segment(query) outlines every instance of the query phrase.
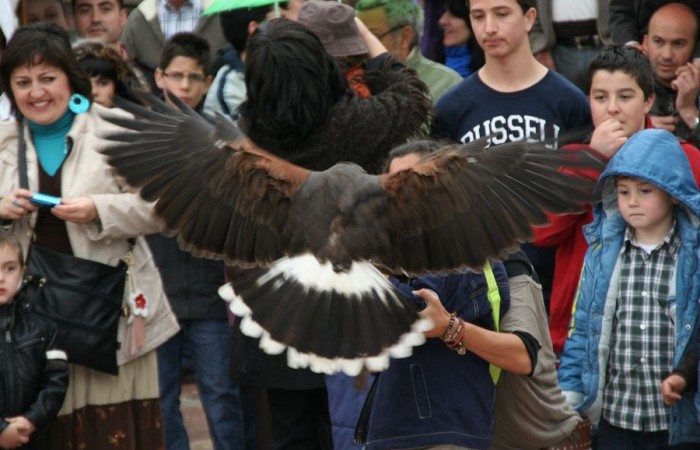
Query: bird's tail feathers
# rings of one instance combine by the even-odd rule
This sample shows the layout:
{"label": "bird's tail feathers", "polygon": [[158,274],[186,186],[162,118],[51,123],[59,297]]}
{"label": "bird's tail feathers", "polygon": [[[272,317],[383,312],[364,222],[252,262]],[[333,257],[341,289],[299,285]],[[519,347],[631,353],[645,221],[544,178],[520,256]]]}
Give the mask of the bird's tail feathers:
{"label": "bird's tail feathers", "polygon": [[241,331],[248,336],[260,338],[260,346],[266,353],[277,354],[287,348],[288,365],[295,368],[309,368],[313,371],[328,374],[342,371],[350,375],[357,375],[364,366],[375,372],[388,368],[390,357],[400,358],[410,356],[414,347],[422,344],[425,340],[423,332],[433,327],[430,322],[420,318],[414,305],[402,299],[390,283],[368,262],[354,262],[349,271],[335,272],[330,263],[321,263],[309,254],[297,257],[282,258],[268,267],[248,270],[220,289],[220,296],[230,301],[230,311],[243,318],[240,324]]}

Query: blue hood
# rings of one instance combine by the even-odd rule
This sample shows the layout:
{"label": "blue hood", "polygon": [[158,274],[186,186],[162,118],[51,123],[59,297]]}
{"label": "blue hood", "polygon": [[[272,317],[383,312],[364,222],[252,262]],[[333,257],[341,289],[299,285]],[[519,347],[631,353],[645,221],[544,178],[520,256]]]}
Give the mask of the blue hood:
{"label": "blue hood", "polygon": [[595,192],[595,197],[600,200],[608,218],[618,210],[615,186],[615,176],[621,175],[645,180],[661,188],[684,205],[687,211],[696,217],[700,217],[700,194],[687,159],[686,155],[676,137],[668,131],[659,129],[645,129],[633,134],[613,157],[600,177]]}

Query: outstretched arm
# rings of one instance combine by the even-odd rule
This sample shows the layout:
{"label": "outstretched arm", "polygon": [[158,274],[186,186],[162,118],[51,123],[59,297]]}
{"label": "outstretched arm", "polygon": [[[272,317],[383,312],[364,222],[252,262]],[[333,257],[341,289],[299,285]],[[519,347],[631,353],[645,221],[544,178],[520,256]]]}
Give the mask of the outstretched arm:
{"label": "outstretched arm", "polygon": [[[474,353],[490,363],[510,372],[523,375],[531,373],[534,365],[523,341],[519,336],[513,333],[501,333],[488,330],[467,322],[463,322],[464,332],[462,340],[465,349]],[[444,308],[435,292],[425,289],[421,289],[415,294],[426,301],[427,306],[421,313],[422,317],[429,318],[433,323],[435,328],[425,333],[427,337],[442,337],[449,324],[450,315]]]}

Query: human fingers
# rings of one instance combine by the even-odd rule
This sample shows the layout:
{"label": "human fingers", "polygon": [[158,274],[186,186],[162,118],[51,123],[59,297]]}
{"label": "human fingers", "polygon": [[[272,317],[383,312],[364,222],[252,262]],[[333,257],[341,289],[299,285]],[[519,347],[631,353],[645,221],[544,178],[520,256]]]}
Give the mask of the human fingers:
{"label": "human fingers", "polygon": [[25,189],[20,189],[14,191],[0,199],[0,218],[12,220],[16,220],[27,214],[28,212],[32,212],[36,210],[36,208],[28,199],[32,196],[31,192]]}
{"label": "human fingers", "polygon": [[68,199],[62,198],[61,200],[61,204],[52,208],[52,213],[59,218],[66,221],[81,224],[89,223],[97,218],[97,210],[93,200],[89,197],[81,197],[79,198]]}
{"label": "human fingers", "polygon": [[677,124],[677,118],[670,116],[651,116],[652,122],[655,128],[659,128],[664,129],[671,132],[674,132]]}
{"label": "human fingers", "polygon": [[440,301],[437,293],[429,289],[421,289],[413,292],[417,296],[424,300],[426,303],[426,308],[419,312],[422,318],[430,320],[433,324],[433,328],[425,333],[425,337],[441,337],[449,322],[449,315]]}

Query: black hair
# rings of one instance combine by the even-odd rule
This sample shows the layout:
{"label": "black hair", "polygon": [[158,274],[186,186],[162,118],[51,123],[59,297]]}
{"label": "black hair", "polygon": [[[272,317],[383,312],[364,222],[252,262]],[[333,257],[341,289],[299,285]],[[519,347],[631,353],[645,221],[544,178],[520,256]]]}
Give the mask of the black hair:
{"label": "black hair", "polygon": [[654,91],[654,83],[653,72],[648,58],[640,51],[634,47],[623,45],[608,45],[602,49],[596,57],[590,63],[587,74],[587,92],[590,93],[592,80],[596,73],[603,70],[610,72],[621,71],[632,77],[641,89],[646,100]]}
{"label": "black hair", "polygon": [[[525,13],[531,8],[536,8],[536,0],[515,0],[517,3],[521,8],[523,13]],[[466,6],[469,11],[470,5],[470,0],[464,0],[462,1]]]}
{"label": "black hair", "polygon": [[38,22],[19,28],[8,42],[0,61],[0,82],[4,91],[11,103],[15,113],[20,113],[17,109],[15,99],[11,89],[10,78],[13,71],[17,68],[25,65],[30,66],[45,64],[56,67],[65,73],[69,81],[73,93],[81,94],[92,102],[92,89],[90,79],[77,61],[72,51],[69,37],[66,31],[54,23]]}
{"label": "black hair", "polygon": [[209,43],[205,38],[195,33],[183,32],[174,35],[168,40],[162,52],[159,67],[161,70],[165,70],[172,61],[174,59],[179,56],[195,59],[202,68],[205,76],[209,75],[211,63],[211,55]]}
{"label": "black hair", "polygon": [[116,84],[118,79],[117,70],[115,66],[110,62],[104,59],[95,57],[88,57],[81,60],[80,63],[81,65],[91,78],[96,76],[111,80]]}
{"label": "black hair", "polygon": [[248,25],[252,22],[262,23],[271,10],[271,6],[262,6],[253,8],[231,10],[220,13],[220,22],[224,37],[234,48],[240,55],[245,49],[248,38]]}
{"label": "black hair", "polygon": [[[469,68],[471,72],[475,72],[483,66],[485,62],[485,55],[483,50],[479,44],[472,30],[470,20],[468,3],[463,0],[445,0],[445,9],[451,13],[454,16],[464,21],[467,27],[470,31],[470,36],[466,44],[467,47],[471,56],[471,59],[469,63]],[[440,58],[444,63],[444,47],[440,49],[441,54]]]}
{"label": "black hair", "polygon": [[395,159],[411,154],[416,154],[422,156],[433,153],[446,144],[433,140],[418,140],[406,143],[395,148],[390,151],[383,166],[383,172],[388,172],[391,162]]}
{"label": "black hair", "polygon": [[88,40],[84,40],[74,45],[73,50],[78,61],[90,78],[97,76],[110,80],[115,84],[115,95],[125,98],[134,102],[140,102],[139,94],[147,91],[146,82],[138,71],[129,63],[123,59],[117,50],[101,42]]}
{"label": "black hair", "polygon": [[347,92],[347,84],[334,58],[326,52],[320,40],[311,30],[296,22],[281,17],[262,24],[250,38],[246,49],[245,80],[248,98],[239,106],[240,122],[247,135],[260,146],[265,140],[291,146],[301,143],[326,121],[334,104]]}
{"label": "black hair", "polygon": [[[124,0],[116,0],[117,5],[119,10],[125,9],[124,8]],[[75,13],[77,0],[71,0],[72,11]]]}

